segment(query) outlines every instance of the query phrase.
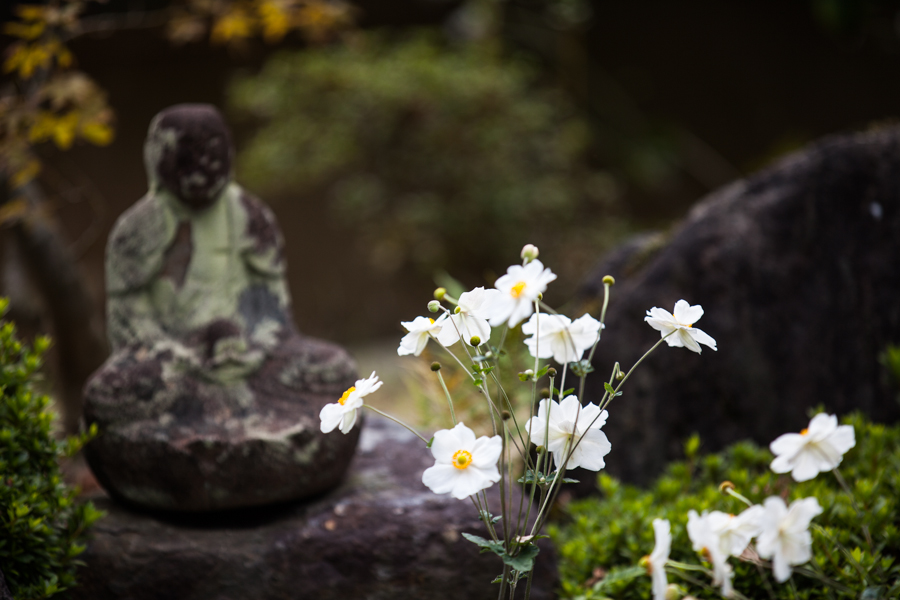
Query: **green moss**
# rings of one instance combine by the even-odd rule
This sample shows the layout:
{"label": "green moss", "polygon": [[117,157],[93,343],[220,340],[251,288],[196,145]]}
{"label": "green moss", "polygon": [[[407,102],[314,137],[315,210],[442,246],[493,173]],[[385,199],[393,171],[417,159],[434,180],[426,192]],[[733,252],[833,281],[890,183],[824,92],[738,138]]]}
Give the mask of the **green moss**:
{"label": "green moss", "polygon": [[[854,598],[895,598],[900,592],[900,568],[893,563],[900,552],[900,513],[900,428],[871,423],[858,414],[842,420],[855,427],[857,446],[846,454],[840,468],[863,511],[860,517],[832,474],[824,472],[810,482],[796,483],[790,477],[773,474],[768,467],[773,457],[769,451],[743,441],[718,454],[698,456],[696,442],[687,442],[687,460],[672,464],[648,491],[625,485],[604,474],[598,477],[603,496],[574,502],[567,507],[568,523],[550,528],[561,554],[562,598],[593,598],[645,599],[651,597],[650,579],[641,569],[634,569],[641,557],[650,553],[654,544],[651,520],[665,517],[672,523],[672,560],[699,564],[686,532],[687,510],[719,510],[737,514],[746,506],[717,490],[723,480],[731,480],[741,494],[757,504],[772,495],[781,495],[789,501],[815,495],[825,512],[813,520],[814,563],[830,578],[854,591],[841,594],[815,580],[796,573],[792,577],[797,599]],[[755,564],[730,559],[735,568],[735,588],[749,598],[770,598]],[[718,598],[717,594],[690,585],[670,574],[669,581],[687,586],[696,598]],[[775,587],[776,597],[792,597],[788,586]],[[871,533],[874,547],[870,548],[861,531],[865,524]],[[595,568],[608,574],[596,583]]]}
{"label": "green moss", "polygon": [[[0,325],[0,453],[0,565],[12,593],[17,600],[29,600],[48,597],[75,584],[76,557],[84,550],[85,529],[102,515],[89,503],[75,503],[75,492],[61,481],[58,458],[75,453],[89,436],[58,441],[52,436],[51,427],[54,415],[48,411],[49,397],[35,393],[32,385],[49,341],[39,337],[31,349],[16,341],[14,324],[5,322]],[[6,311],[7,300],[0,300],[0,314]]]}

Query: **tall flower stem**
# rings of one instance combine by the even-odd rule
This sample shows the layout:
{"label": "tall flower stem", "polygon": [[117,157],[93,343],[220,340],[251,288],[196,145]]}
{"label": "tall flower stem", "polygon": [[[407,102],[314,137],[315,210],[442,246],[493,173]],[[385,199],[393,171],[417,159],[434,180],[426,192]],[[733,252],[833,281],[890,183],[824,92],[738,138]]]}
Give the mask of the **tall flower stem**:
{"label": "tall flower stem", "polygon": [[457,420],[455,414],[452,398],[439,369],[435,372],[447,399],[451,416],[454,426],[457,424]]}
{"label": "tall flower stem", "polygon": [[363,403],[363,407],[367,408],[393,421],[402,426],[414,434],[427,445],[429,442],[429,440],[425,438],[420,434],[413,428],[402,421],[370,405],[364,404]]}
{"label": "tall flower stem", "polygon": [[[851,489],[836,466],[832,471],[840,485],[848,496],[852,506],[859,517],[863,518],[864,514],[857,503]],[[867,524],[862,524],[862,530],[870,551],[873,551],[874,546],[872,538]]]}

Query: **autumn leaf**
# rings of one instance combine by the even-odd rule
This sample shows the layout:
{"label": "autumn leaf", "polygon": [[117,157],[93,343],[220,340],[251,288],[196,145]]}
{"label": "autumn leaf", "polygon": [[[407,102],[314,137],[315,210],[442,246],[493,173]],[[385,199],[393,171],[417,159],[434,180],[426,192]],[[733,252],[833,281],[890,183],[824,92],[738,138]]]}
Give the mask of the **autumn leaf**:
{"label": "autumn leaf", "polygon": [[213,43],[226,43],[232,40],[246,38],[252,36],[253,22],[246,12],[239,8],[234,8],[218,19],[214,25],[210,35],[210,41]]}
{"label": "autumn leaf", "polygon": [[99,122],[89,122],[81,126],[79,132],[80,136],[87,141],[96,145],[103,146],[107,145],[112,141],[114,133],[112,128],[107,124]]}
{"label": "autumn leaf", "polygon": [[13,46],[14,49],[3,65],[4,71],[8,73],[17,71],[20,78],[25,79],[29,79],[38,68],[45,68],[49,66],[53,56],[52,48],[47,44],[32,43],[32,44],[19,43]]}
{"label": "autumn leaf", "polygon": [[264,39],[268,43],[276,43],[282,39],[289,29],[290,25],[288,15],[281,3],[273,0],[261,0],[258,5],[257,11],[259,15],[262,26]]}
{"label": "autumn leaf", "polygon": [[16,23],[5,23],[2,30],[5,34],[27,40],[33,40],[41,36],[47,26],[43,21],[30,24]]}
{"label": "autumn leaf", "polygon": [[10,181],[10,185],[11,189],[16,189],[32,181],[39,173],[41,169],[40,162],[34,159],[29,161],[13,175]]}

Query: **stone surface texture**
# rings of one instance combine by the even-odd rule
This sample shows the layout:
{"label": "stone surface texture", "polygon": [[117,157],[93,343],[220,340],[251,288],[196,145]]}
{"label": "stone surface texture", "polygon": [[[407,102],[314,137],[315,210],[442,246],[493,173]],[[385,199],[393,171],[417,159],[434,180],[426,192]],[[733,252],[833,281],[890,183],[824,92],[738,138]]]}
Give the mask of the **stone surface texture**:
{"label": "stone surface texture", "polygon": [[320,434],[318,414],[322,406],[337,399],[356,379],[355,364],[346,352],[334,345],[299,335],[291,319],[281,233],[271,210],[231,180],[232,147],[228,130],[218,111],[207,105],[179,105],[161,112],[151,123],[145,148],[150,192],[119,218],[107,244],[107,329],[114,353],[85,386],[85,423],[99,425],[100,436],[88,445],[85,454],[98,480],[114,497],[131,504],[157,509],[199,511],[261,505],[312,496],[337,485],[351,458],[358,435]]}
{"label": "stone surface texture", "polygon": [[[362,433],[358,451],[343,486],[312,501],[229,513],[165,516],[130,511],[107,499],[94,502],[110,513],[93,527],[93,536],[83,557],[86,565],[79,574],[80,586],[65,596],[71,600],[302,600],[419,600],[423,599],[472,600],[496,598],[499,588],[489,582],[503,570],[499,557],[478,554],[478,548],[461,537],[462,531],[486,536],[472,503],[430,493],[421,482],[422,472],[434,462],[429,451],[409,432],[384,418],[369,418]],[[531,596],[538,600],[552,599],[557,582],[554,551],[543,539]],[[496,511],[496,485],[492,501]]]}
{"label": "stone surface texture", "polygon": [[900,344],[900,129],[890,128],[857,134],[827,138],[757,174],[714,193],[696,205],[687,218],[666,237],[646,235],[622,246],[595,269],[582,289],[575,306],[598,315],[604,274],[616,277],[607,316],[607,326],[593,362],[598,371],[588,379],[587,401],[598,397],[616,359],[627,369],[661,336],[643,321],[646,310],[656,306],[672,311],[676,301],[683,298],[707,311],[696,326],[717,339],[718,353],[704,347],[702,356],[681,348],[660,347],[625,385],[625,395],[612,403],[606,431],[614,449],[607,459],[610,472],[631,481],[645,481],[659,473],[666,461],[683,456],[683,441],[693,432],[699,432],[706,452],[749,437],[765,445],[782,433],[801,430],[808,422],[808,411],[816,405],[840,414],[859,408],[878,420],[895,421],[900,415],[895,386],[878,358],[889,344]]}

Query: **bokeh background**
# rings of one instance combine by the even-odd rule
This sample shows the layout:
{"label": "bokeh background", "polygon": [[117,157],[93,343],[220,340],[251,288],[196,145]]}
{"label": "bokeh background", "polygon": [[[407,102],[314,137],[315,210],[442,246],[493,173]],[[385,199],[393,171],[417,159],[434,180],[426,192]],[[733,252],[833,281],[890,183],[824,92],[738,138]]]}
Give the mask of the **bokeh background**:
{"label": "bokeh background", "polygon": [[[523,243],[539,244],[543,259],[561,276],[548,293],[550,304],[564,305],[596,261],[632,234],[671,227],[702,196],[826,134],[881,126],[895,120],[900,102],[900,0],[360,0],[351,3],[260,0],[110,0],[84,4],[83,26],[68,42],[74,69],[90,78],[111,112],[104,119],[115,134],[104,146],[77,138],[68,146],[36,138],[31,148],[40,161],[41,203],[14,208],[19,198],[6,172],[0,219],[0,294],[11,296],[11,315],[27,333],[48,332],[58,338],[49,378],[60,386],[68,429],[76,427],[78,392],[85,376],[102,361],[103,263],[105,240],[116,218],[147,191],[141,149],[150,118],[176,102],[207,102],[220,107],[233,127],[238,152],[237,180],[271,205],[284,232],[296,321],[302,332],[348,344],[366,369],[389,363],[402,330],[398,322],[421,315],[434,287],[452,277],[469,287],[489,283],[514,262]],[[51,228],[70,261],[56,266],[85,291],[96,327],[71,334],[75,343],[63,343],[77,316],[53,308],[69,300],[45,284],[21,230],[37,220]],[[7,116],[29,88],[8,71],[3,82],[5,144],[16,133]],[[264,6],[302,11],[278,30]],[[20,3],[4,2],[0,21],[17,22]],[[3,39],[8,61],[19,38],[7,28]]]}

